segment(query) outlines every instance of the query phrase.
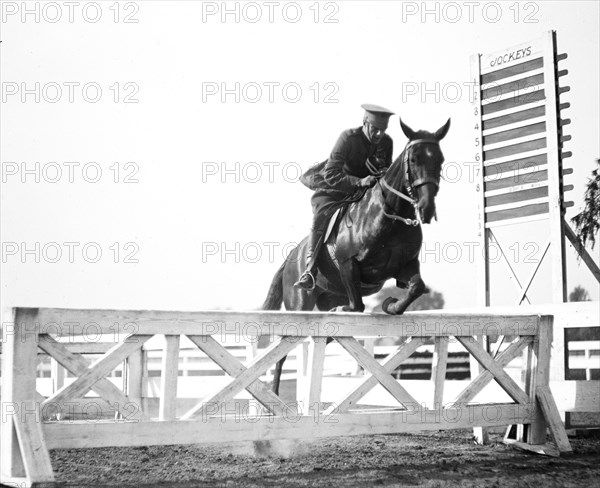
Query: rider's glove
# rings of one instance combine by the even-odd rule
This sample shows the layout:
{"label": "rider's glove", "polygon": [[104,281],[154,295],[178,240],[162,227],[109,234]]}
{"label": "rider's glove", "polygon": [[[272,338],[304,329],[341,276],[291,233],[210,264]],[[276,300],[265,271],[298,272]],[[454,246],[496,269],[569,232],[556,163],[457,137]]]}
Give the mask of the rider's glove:
{"label": "rider's glove", "polygon": [[365,187],[369,188],[374,186],[377,182],[377,178],[372,175],[367,176],[367,177],[360,179],[358,183],[358,187],[362,188]]}

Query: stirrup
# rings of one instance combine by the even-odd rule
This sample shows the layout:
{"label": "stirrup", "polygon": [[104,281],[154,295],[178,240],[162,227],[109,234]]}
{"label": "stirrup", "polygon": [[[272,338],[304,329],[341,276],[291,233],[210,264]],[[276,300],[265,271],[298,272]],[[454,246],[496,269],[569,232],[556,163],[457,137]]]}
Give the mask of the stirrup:
{"label": "stirrup", "polygon": [[[315,289],[316,285],[316,280],[312,273],[311,274],[310,270],[306,270],[301,276],[299,280],[292,286],[297,287],[299,287],[308,291],[312,291]],[[306,288],[302,286],[301,282],[302,280],[305,276],[309,276],[312,281],[312,285],[310,288]]]}

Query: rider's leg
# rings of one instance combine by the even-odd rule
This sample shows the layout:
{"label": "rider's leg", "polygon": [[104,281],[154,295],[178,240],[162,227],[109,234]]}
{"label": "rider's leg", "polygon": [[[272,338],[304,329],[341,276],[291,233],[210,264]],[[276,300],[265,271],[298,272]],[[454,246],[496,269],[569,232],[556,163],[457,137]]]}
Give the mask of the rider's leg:
{"label": "rider's leg", "polygon": [[315,213],[311,230],[307,241],[306,264],[306,269],[298,281],[293,285],[305,289],[310,290],[314,289],[318,272],[317,265],[317,259],[318,255],[326,229],[324,228],[327,219],[317,213]]}
{"label": "rider's leg", "polygon": [[316,191],[313,195],[311,201],[313,209],[313,221],[307,244],[306,269],[300,279],[293,285],[304,289],[311,290],[316,286],[317,266],[317,259],[324,236],[329,217],[331,216],[332,205],[337,201],[327,192]]}

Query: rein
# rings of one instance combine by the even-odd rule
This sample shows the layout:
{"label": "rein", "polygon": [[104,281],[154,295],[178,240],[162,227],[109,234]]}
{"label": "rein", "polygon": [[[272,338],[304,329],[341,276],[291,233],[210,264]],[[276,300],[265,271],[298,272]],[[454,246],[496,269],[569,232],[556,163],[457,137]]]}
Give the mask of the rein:
{"label": "rein", "polygon": [[[404,165],[406,188],[409,195],[406,195],[391,186],[381,177],[378,182],[382,190],[382,196],[384,196],[383,187],[390,192],[410,203],[414,208],[417,219],[415,220],[388,213],[384,209],[383,213],[385,217],[402,222],[407,225],[412,226],[422,225],[420,213],[413,193],[416,186],[429,182],[439,183],[431,179],[419,179],[411,184],[408,168],[408,149],[417,144],[424,143],[430,143],[439,144],[438,139],[416,139],[409,142],[403,150],[402,164]],[[378,176],[382,176],[384,172],[378,171],[367,159],[367,166],[370,171]]]}

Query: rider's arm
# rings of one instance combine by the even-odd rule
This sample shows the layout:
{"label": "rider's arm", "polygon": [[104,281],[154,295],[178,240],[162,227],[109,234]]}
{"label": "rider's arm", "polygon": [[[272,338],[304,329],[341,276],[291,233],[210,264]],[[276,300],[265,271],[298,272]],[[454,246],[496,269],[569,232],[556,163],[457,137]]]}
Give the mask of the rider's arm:
{"label": "rider's arm", "polygon": [[351,143],[348,137],[348,133],[344,132],[339,137],[326,164],[324,174],[324,179],[331,188],[350,194],[354,192],[360,180],[360,178],[347,174],[344,167],[350,159]]}

